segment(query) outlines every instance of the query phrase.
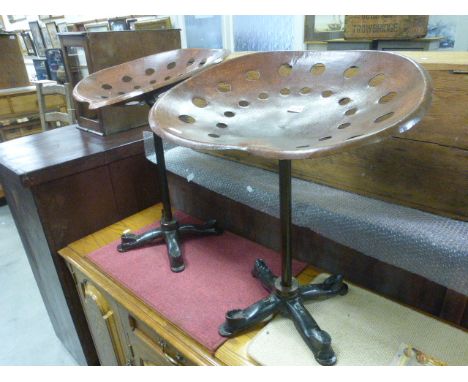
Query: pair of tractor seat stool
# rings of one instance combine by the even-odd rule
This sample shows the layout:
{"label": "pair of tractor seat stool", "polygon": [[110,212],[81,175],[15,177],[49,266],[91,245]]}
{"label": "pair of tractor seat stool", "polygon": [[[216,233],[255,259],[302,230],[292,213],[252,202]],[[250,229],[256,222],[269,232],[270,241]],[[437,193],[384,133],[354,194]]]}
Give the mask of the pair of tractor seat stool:
{"label": "pair of tractor seat stool", "polygon": [[329,334],[322,330],[304,306],[302,301],[322,299],[346,294],[348,290],[342,275],[332,275],[322,283],[300,286],[292,275],[292,245],[291,160],[320,157],[365,144],[377,142],[395,132],[403,132],[411,128],[423,117],[431,103],[431,82],[425,70],[410,59],[391,53],[375,51],[318,52],[312,51],[290,51],[254,53],[227,60],[228,51],[220,49],[181,49],[148,56],[96,72],[79,82],[72,93],[78,101],[89,103],[91,109],[144,102],[151,106],[149,122],[153,135],[163,206],[163,214],[160,227],[139,235],[124,233],[118,250],[123,252],[163,240],[166,244],[172,272],[184,271],[184,264],[178,238],[184,234],[219,235],[222,231],[213,220],[200,225],[187,224],[181,225],[172,217],[163,144],[163,139],[193,149],[218,150],[242,150],[254,155],[279,160],[279,201],[282,249],[282,268],[280,276],[274,275],[262,259],[256,260],[252,273],[271,294],[247,308],[228,311],[218,333],[228,338],[246,330],[277,313],[290,317],[319,364],[332,365],[337,362]]}

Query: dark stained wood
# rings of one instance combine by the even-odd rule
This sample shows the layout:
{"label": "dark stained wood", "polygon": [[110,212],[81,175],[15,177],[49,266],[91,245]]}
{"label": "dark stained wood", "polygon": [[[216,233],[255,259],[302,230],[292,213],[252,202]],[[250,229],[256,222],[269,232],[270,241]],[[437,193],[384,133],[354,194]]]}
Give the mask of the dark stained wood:
{"label": "dark stained wood", "polygon": [[[385,296],[451,322],[467,327],[466,318],[462,318],[462,314],[467,315],[466,297],[452,291],[423,277],[377,260],[321,236],[307,228],[293,226],[293,252],[296,257],[307,262],[311,265],[332,273],[339,272],[344,274],[347,280]],[[276,251],[280,251],[279,219],[256,210],[186,180],[174,174],[169,174],[169,180],[173,207],[204,220],[211,218],[217,219],[226,229],[257,242]]]}
{"label": "dark stained wood", "polygon": [[[292,161],[292,174],[296,177],[367,196],[461,220],[468,220],[468,175],[466,171],[468,164],[468,150],[447,147],[438,144],[392,137],[381,142],[345,151],[341,153],[321,158]],[[277,161],[256,157],[239,151],[205,152],[210,154],[271,170],[277,171]]]}
{"label": "dark stained wood", "polygon": [[152,204],[155,199],[160,200],[160,193],[157,184],[157,166],[145,159],[140,155],[136,155],[128,158],[110,163],[109,170],[115,198],[119,220],[145,208]]}
{"label": "dark stained wood", "polygon": [[106,137],[100,137],[77,130],[74,125],[0,144],[0,178],[27,255],[56,334],[79,363],[93,365],[99,363],[96,352],[72,277],[63,260],[58,254],[58,250],[70,243],[159,201],[159,192],[156,181],[157,169],[145,159],[141,128]]}

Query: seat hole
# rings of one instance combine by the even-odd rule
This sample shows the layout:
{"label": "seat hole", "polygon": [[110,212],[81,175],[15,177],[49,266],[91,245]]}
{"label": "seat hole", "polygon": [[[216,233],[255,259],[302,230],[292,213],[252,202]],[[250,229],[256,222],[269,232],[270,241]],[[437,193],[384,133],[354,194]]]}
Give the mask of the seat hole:
{"label": "seat hole", "polygon": [[135,88],[133,89],[137,90],[141,88],[141,86],[137,85],[133,87]]}
{"label": "seat hole", "polygon": [[296,146],[296,150],[297,149],[307,148],[311,146],[309,145],[302,145],[300,146]]}
{"label": "seat hole", "polygon": [[101,95],[102,100],[103,99],[105,99],[109,98],[109,97],[105,95]]}
{"label": "seat hole", "polygon": [[218,123],[215,125],[219,128],[227,128],[228,125],[224,123],[220,123],[222,122]]}
{"label": "seat hole", "polygon": [[284,88],[280,90],[280,94],[284,96],[287,96],[291,94],[289,93],[291,93],[289,88]]}
{"label": "seat hole", "polygon": [[338,129],[344,129],[350,126],[352,124],[350,123],[342,123],[344,124],[340,124],[338,127]]}
{"label": "seat hole", "polygon": [[381,97],[378,102],[381,104],[387,103],[391,101],[396,97],[397,93],[395,92],[389,92],[389,93]]}
{"label": "seat hole", "polygon": [[101,89],[108,90],[112,89],[112,86],[109,84],[103,84],[101,87],[103,88]]}
{"label": "seat hole", "polygon": [[171,70],[172,69],[176,67],[176,62],[169,62],[171,63],[167,64],[167,69]]}
{"label": "seat hole", "polygon": [[148,76],[149,76],[155,73],[155,70],[151,68],[149,68],[145,70],[145,74]]}
{"label": "seat hole", "polygon": [[319,141],[324,141],[332,138],[332,136],[327,136],[320,138]]}
{"label": "seat hole", "polygon": [[352,66],[350,67],[344,71],[344,77],[349,79],[357,75],[359,71],[359,68],[356,66]]}
{"label": "seat hole", "polygon": [[356,108],[352,108],[348,110],[345,113],[346,116],[350,116],[355,114],[356,113],[358,109]]}
{"label": "seat hole", "polygon": [[192,116],[186,115],[179,115],[179,120],[181,120],[183,122],[191,124],[195,122],[195,120]]}
{"label": "seat hole", "polygon": [[188,66],[192,65],[195,61],[195,59],[194,58],[190,58],[187,62],[187,66]]}
{"label": "seat hole", "polygon": [[210,137],[214,138],[218,138],[221,137],[217,134],[211,133],[207,135]]}
{"label": "seat hole", "polygon": [[310,72],[314,75],[319,75],[323,74],[326,68],[326,66],[322,63],[317,63],[312,66]]}
{"label": "seat hole", "polygon": [[321,93],[322,97],[326,98],[331,96],[332,94],[333,96],[333,92],[330,90],[326,90]]}
{"label": "seat hole", "polygon": [[368,84],[370,85],[368,86],[375,87],[381,85],[385,79],[385,75],[381,73],[379,74],[378,74],[369,80]]}
{"label": "seat hole", "polygon": [[230,118],[235,116],[235,113],[231,111],[228,111],[224,112],[224,114],[225,116]]}
{"label": "seat hole", "polygon": [[290,64],[286,64],[286,63],[280,66],[278,70],[279,75],[283,77],[287,77],[287,76],[291,75],[292,71],[292,67]]}
{"label": "seat hole", "polygon": [[312,89],[309,87],[304,87],[300,89],[300,94],[302,95],[306,95],[311,93]]}
{"label": "seat hole", "polygon": [[250,81],[260,80],[260,72],[257,70],[251,70],[246,73],[246,79]]}
{"label": "seat hole", "polygon": [[340,105],[345,105],[349,103],[350,101],[351,103],[351,99],[347,97],[343,97],[345,98],[342,98],[338,101]]}
{"label": "seat hole", "polygon": [[118,95],[123,95],[126,93],[121,91],[120,91],[119,90]]}
{"label": "seat hole", "polygon": [[355,135],[353,136],[352,136],[346,139],[346,140],[350,140],[361,136],[362,135]]}
{"label": "seat hole", "polygon": [[132,81],[132,77],[128,76],[129,75],[125,75],[122,77],[122,81],[124,82],[128,82]]}
{"label": "seat hole", "polygon": [[394,112],[390,112],[381,116],[376,119],[375,119],[374,123],[378,123],[386,120],[393,116]]}
{"label": "seat hole", "polygon": [[208,59],[204,58],[200,61],[199,66],[205,65],[204,64],[208,61],[206,60]]}
{"label": "seat hole", "polygon": [[245,100],[240,100],[242,101],[239,101],[238,105],[243,108],[245,108],[249,106],[250,104],[249,102]]}
{"label": "seat hole", "polygon": [[166,81],[167,81],[172,78],[171,77],[171,76],[167,76],[163,79]]}
{"label": "seat hole", "polygon": [[225,93],[231,91],[231,85],[229,83],[225,82],[219,82],[217,86],[218,91]]}
{"label": "seat hole", "polygon": [[261,92],[258,96],[259,99],[262,100],[267,100],[269,97],[268,93],[264,92]]}
{"label": "seat hole", "polygon": [[152,80],[148,83],[153,84],[154,84],[158,81],[155,80]]}
{"label": "seat hole", "polygon": [[196,106],[200,108],[202,108],[206,107],[208,103],[207,102],[204,98],[200,97],[193,97],[192,99],[192,103]]}

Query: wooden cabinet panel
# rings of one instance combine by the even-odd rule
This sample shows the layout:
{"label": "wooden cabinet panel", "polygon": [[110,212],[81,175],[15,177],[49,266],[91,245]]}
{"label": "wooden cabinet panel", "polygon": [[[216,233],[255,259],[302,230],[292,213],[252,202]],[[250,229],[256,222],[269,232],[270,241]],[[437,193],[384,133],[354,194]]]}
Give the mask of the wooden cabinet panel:
{"label": "wooden cabinet panel", "polygon": [[131,356],[125,343],[121,321],[118,315],[118,309],[116,303],[103,291],[99,288],[91,281],[86,279],[80,272],[72,270],[74,274],[79,295],[82,303],[101,365],[111,366],[124,365],[128,364]]}

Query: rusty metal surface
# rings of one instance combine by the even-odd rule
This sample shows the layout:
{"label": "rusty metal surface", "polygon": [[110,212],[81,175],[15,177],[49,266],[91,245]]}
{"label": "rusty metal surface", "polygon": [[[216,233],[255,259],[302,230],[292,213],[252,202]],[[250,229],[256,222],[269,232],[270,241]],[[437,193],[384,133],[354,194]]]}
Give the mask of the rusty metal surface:
{"label": "rusty metal surface", "polygon": [[281,159],[298,159],[330,154],[347,148],[377,141],[396,131],[402,132],[411,128],[421,119],[430,105],[432,88],[429,77],[423,68],[413,61],[397,54],[378,51],[331,51],[325,52],[309,51],[256,53],[229,60],[183,82],[163,95],[150,111],[149,119],[150,125],[155,133],[180,145],[198,149],[230,149],[243,150],[259,156]]}
{"label": "rusty metal surface", "polygon": [[177,49],[144,57],[95,72],[79,82],[73,90],[73,95],[77,101],[89,103],[89,109],[95,109],[134,99],[142,95],[178,82],[197,73],[226,58],[229,51],[221,49]]}

